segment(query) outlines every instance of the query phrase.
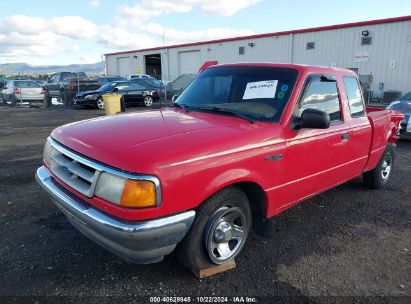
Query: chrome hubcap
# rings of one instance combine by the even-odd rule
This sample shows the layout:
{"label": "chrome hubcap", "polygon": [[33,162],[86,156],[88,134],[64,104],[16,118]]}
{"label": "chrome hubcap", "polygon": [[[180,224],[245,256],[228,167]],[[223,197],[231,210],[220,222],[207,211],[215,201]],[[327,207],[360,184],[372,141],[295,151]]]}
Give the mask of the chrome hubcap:
{"label": "chrome hubcap", "polygon": [[387,154],[382,164],[381,175],[382,179],[384,180],[388,178],[390,174],[391,170],[391,154]]}
{"label": "chrome hubcap", "polygon": [[206,227],[205,240],[207,252],[212,261],[217,264],[222,264],[234,258],[241,250],[245,241],[247,233],[246,218],[243,212],[238,207],[222,207],[215,212],[208,222]]}
{"label": "chrome hubcap", "polygon": [[149,107],[150,106],[152,105],[153,101],[151,97],[149,96],[148,96],[144,98],[144,102],[145,106]]}

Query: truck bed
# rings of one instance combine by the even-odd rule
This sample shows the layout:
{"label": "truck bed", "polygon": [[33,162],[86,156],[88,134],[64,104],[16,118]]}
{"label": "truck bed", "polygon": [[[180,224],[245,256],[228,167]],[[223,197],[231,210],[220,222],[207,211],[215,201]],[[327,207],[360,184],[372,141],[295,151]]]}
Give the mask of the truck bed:
{"label": "truck bed", "polygon": [[366,107],[367,115],[368,118],[372,127],[372,138],[370,147],[369,158],[365,170],[366,171],[373,169],[377,164],[383,153],[386,147],[387,143],[394,144],[399,137],[398,130],[399,123],[404,117],[402,113],[392,110],[388,110],[383,108],[373,107]]}

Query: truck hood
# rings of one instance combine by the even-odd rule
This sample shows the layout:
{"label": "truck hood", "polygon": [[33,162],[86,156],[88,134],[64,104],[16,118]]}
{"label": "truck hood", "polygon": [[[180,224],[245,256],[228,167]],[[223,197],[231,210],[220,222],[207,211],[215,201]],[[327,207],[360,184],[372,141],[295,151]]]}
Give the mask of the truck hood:
{"label": "truck hood", "polygon": [[[162,167],[207,155],[241,147],[267,140],[268,134],[275,137],[280,128],[275,124],[259,122],[251,123],[242,119],[229,116],[199,112],[191,112],[187,113],[179,109],[168,108],[160,110],[153,110],[92,119],[73,123],[62,126],[54,130],[51,136],[56,140],[67,147],[85,156],[111,166],[130,172],[153,174],[157,169]],[[269,132],[262,132],[269,127]]]}

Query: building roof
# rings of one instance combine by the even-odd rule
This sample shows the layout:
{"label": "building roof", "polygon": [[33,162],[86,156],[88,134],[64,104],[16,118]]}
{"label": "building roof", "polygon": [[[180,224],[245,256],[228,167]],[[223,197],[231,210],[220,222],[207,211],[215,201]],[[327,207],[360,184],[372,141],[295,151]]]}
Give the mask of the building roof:
{"label": "building roof", "polygon": [[134,53],[141,52],[175,48],[201,45],[215,43],[221,43],[225,42],[246,40],[253,39],[269,37],[284,36],[282,35],[296,34],[314,32],[331,30],[363,26],[382,24],[400,22],[407,21],[411,21],[411,15],[407,16],[374,20],[341,24],[335,25],[318,27],[303,29],[269,33],[244,36],[213,40],[197,42],[181,44],[158,47],[126,51],[117,52],[111,53],[107,53],[104,55],[113,55]]}

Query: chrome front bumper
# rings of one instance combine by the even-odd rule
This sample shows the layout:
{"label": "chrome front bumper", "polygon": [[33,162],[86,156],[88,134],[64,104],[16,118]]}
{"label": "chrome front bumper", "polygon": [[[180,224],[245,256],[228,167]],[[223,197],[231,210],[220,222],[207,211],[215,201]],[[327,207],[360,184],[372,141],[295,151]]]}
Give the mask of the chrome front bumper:
{"label": "chrome front bumper", "polygon": [[139,264],[147,264],[162,261],[165,255],[170,254],[175,248],[178,242],[182,240],[189,229],[194,219],[195,215],[195,211],[189,211],[171,216],[157,219],[141,221],[129,221],[117,219],[103,213],[78,197],[69,192],[57,184],[46,168],[42,166],[36,171],[36,180],[51,197],[57,206],[66,216],[71,223],[76,228],[87,237],[108,250],[128,261]]}

